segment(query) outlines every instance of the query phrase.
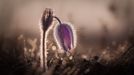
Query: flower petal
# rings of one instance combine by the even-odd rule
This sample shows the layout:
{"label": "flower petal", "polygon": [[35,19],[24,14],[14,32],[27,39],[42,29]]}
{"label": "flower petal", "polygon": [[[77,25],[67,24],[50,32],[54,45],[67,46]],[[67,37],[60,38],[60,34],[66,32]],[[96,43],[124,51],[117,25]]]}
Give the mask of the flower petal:
{"label": "flower petal", "polygon": [[55,38],[57,41],[58,46],[65,50],[65,51],[72,50],[70,49],[74,48],[74,37],[75,33],[74,35],[73,30],[72,26],[71,26],[67,24],[64,23],[60,25],[57,25],[54,32],[55,32]]}

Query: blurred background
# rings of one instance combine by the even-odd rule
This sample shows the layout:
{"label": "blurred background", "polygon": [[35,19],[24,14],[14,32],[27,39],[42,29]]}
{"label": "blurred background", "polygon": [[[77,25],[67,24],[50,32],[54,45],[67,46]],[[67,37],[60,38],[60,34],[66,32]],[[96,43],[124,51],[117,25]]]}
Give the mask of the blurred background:
{"label": "blurred background", "polygon": [[[0,50],[1,58],[0,60],[3,61],[3,59],[8,60],[13,60],[12,58],[8,58],[8,56],[12,57],[16,57],[20,56],[21,59],[25,58],[24,57],[28,58],[33,57],[38,57],[38,53],[40,44],[40,24],[39,26],[41,15],[45,8],[49,8],[53,9],[55,15],[65,22],[69,22],[72,23],[75,28],[77,32],[77,46],[75,50],[77,54],[81,54],[81,57],[84,58],[89,59],[96,56],[100,58],[100,60],[105,59],[103,60],[110,61],[114,61],[127,51],[130,46],[133,46],[134,40],[134,13],[134,1],[132,0],[0,0]],[[53,39],[53,30],[50,30],[50,33],[48,37],[49,41],[48,42],[48,49],[53,50],[59,49],[58,48]],[[35,58],[36,61],[39,58]]]}

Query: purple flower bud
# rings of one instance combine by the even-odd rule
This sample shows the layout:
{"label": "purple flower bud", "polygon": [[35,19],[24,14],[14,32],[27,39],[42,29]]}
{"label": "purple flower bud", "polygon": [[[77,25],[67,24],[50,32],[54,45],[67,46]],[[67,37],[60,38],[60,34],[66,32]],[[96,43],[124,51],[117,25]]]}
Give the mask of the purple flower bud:
{"label": "purple flower bud", "polygon": [[48,8],[47,7],[43,13],[41,20],[43,30],[47,30],[52,23],[53,19],[53,13],[52,9]]}
{"label": "purple flower bud", "polygon": [[58,46],[66,51],[70,51],[71,50],[75,47],[76,43],[76,37],[75,39],[76,35],[75,37],[75,31],[74,33],[73,27],[68,24],[62,23],[64,24],[58,25],[56,26],[54,31],[54,35],[57,42]]}

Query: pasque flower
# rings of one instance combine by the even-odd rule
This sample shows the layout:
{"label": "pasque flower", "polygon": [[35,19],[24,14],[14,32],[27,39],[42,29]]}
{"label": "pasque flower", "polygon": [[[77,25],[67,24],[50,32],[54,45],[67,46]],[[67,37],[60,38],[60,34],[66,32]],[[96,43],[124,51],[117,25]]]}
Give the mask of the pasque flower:
{"label": "pasque flower", "polygon": [[41,45],[40,54],[40,66],[45,70],[47,70],[48,66],[47,68],[47,55],[46,42],[47,36],[47,32],[52,23],[53,19],[53,13],[52,9],[48,8],[46,8],[45,11],[44,11],[42,16],[41,17],[41,29],[42,27],[41,32],[41,43],[40,47]]}
{"label": "pasque flower", "polygon": [[75,49],[76,43],[76,34],[74,29],[72,25],[68,23],[61,23],[61,21],[57,18],[59,22],[60,23],[56,25],[55,28],[54,33],[55,39],[59,47],[66,51],[71,52],[69,51],[73,49],[74,47]]}
{"label": "pasque flower", "polygon": [[63,49],[64,50],[66,51],[64,52],[71,52],[72,49],[75,48],[76,44],[76,36],[75,31],[72,25],[68,23],[62,23],[58,17],[54,16],[53,17],[53,13],[52,9],[48,8],[46,8],[41,17],[41,43],[40,48],[41,46],[40,53],[40,61],[41,59],[40,63],[41,67],[43,67],[44,70],[47,70],[48,69],[47,62],[47,51],[46,47],[47,33],[49,32],[47,32],[49,29],[52,23],[54,18],[57,20],[58,20],[59,24],[56,25],[54,31],[54,36],[59,47]]}
{"label": "pasque flower", "polygon": [[57,26],[56,27],[54,33],[55,31],[55,39],[56,39],[58,44],[60,45],[58,46],[66,51],[68,51],[74,48],[74,36],[71,26],[68,26],[70,25],[63,23],[65,24],[61,24]]}
{"label": "pasque flower", "polygon": [[43,13],[41,20],[43,30],[47,30],[50,26],[52,24],[53,18],[53,13],[52,9],[48,8],[47,7]]}

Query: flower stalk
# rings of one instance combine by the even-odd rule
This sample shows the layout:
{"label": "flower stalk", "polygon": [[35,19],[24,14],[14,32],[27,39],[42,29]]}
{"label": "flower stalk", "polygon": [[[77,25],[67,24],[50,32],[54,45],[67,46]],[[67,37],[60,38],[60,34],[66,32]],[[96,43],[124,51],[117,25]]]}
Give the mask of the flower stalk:
{"label": "flower stalk", "polygon": [[43,69],[44,70],[46,71],[48,69],[47,62],[47,46],[46,48],[47,44],[46,46],[47,35],[47,31],[48,31],[51,24],[52,24],[53,18],[53,12],[50,8],[46,8],[44,12],[43,13],[42,17],[41,18],[41,29],[42,27],[41,32],[41,43],[40,56],[40,65]]}

